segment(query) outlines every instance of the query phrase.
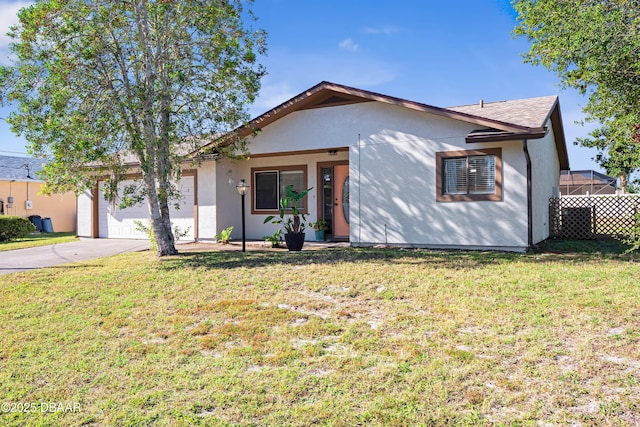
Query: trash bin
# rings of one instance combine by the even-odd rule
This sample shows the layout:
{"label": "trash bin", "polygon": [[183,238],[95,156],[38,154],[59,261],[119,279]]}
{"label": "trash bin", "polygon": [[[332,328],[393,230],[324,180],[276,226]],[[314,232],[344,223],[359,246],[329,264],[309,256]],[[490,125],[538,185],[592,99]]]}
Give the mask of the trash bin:
{"label": "trash bin", "polygon": [[43,231],[42,218],[38,215],[30,215],[32,216],[28,216],[28,218],[32,223],[36,229],[36,231],[41,232]]}
{"label": "trash bin", "polygon": [[54,232],[51,218],[47,217],[43,218],[42,219],[42,231],[46,233],[52,233]]}

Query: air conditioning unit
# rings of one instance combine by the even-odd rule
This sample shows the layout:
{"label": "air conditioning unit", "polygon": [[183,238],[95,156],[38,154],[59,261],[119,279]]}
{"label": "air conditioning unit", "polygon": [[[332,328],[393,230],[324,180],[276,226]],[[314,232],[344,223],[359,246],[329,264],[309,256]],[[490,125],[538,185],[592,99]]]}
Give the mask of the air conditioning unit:
{"label": "air conditioning unit", "polygon": [[30,200],[26,200],[25,203],[25,209],[27,210],[31,210],[32,208],[32,201]]}

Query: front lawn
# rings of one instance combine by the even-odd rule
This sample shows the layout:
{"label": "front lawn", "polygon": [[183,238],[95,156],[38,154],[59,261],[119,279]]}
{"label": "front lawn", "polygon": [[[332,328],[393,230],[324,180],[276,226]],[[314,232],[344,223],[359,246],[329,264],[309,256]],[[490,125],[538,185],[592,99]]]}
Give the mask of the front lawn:
{"label": "front lawn", "polygon": [[80,426],[85,425],[223,426],[488,425],[636,425],[640,423],[640,263],[638,255],[554,253],[521,254],[413,251],[374,249],[329,249],[294,254],[283,252],[194,252],[157,261],[149,252],[126,254],[90,262],[4,276],[0,286],[0,425]]}
{"label": "front lawn", "polygon": [[28,248],[32,247],[49,245],[70,242],[78,240],[75,232],[58,232],[54,233],[33,233],[26,237],[17,239],[7,242],[0,242],[0,252],[3,251]]}

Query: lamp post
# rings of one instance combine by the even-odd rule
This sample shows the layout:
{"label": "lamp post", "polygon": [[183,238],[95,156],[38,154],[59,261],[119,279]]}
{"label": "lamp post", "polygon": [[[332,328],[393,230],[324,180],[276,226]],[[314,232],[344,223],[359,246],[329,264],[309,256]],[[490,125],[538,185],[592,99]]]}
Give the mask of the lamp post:
{"label": "lamp post", "polygon": [[242,252],[246,252],[245,226],[245,196],[250,186],[246,182],[243,178],[236,187],[237,191],[241,196],[241,200],[242,222]]}

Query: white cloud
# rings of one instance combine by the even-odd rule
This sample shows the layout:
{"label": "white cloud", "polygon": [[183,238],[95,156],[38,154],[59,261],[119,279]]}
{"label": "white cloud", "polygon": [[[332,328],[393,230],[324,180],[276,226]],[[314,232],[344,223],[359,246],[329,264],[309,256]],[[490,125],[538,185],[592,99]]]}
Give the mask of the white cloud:
{"label": "white cloud", "polygon": [[275,82],[271,83],[268,78],[265,78],[261,87],[260,94],[255,103],[251,106],[250,111],[252,118],[279,105],[297,95],[297,92],[291,88],[289,84],[285,82]]}
{"label": "white cloud", "polygon": [[17,12],[22,8],[29,6],[33,2],[21,0],[19,1],[0,2],[0,64],[5,65],[9,64],[9,51],[8,46],[11,40],[6,34],[11,26],[18,24]]}
{"label": "white cloud", "polygon": [[354,42],[351,38],[347,38],[339,43],[340,48],[350,52],[357,52],[359,48],[359,45]]}
{"label": "white cloud", "polygon": [[274,48],[265,59],[264,63],[269,73],[262,81],[262,88],[256,102],[249,108],[252,118],[288,100],[299,93],[323,81],[327,81],[365,89],[375,90],[376,87],[394,80],[399,72],[396,66],[365,54],[361,55],[353,55],[346,53],[337,54],[324,52],[310,53],[293,52],[286,50]]}
{"label": "white cloud", "polygon": [[389,35],[400,31],[400,29],[394,26],[383,26],[381,27],[364,27],[361,31],[366,34],[385,35]]}

